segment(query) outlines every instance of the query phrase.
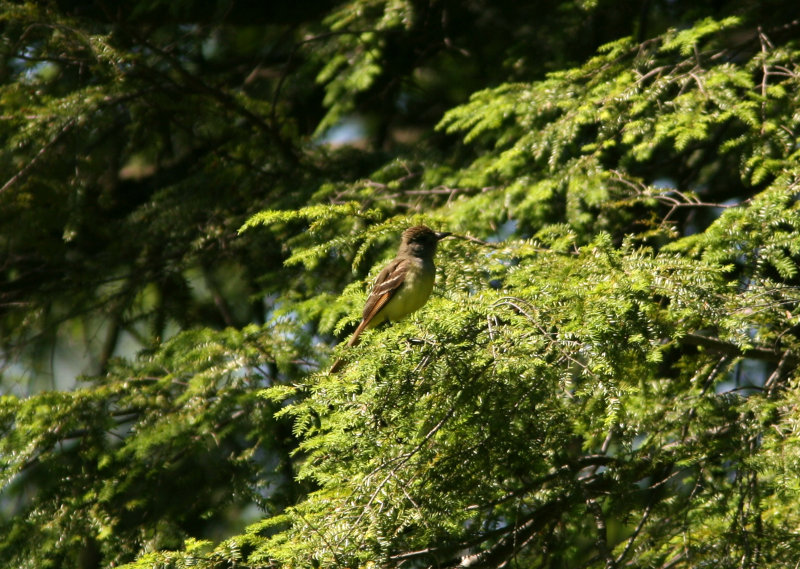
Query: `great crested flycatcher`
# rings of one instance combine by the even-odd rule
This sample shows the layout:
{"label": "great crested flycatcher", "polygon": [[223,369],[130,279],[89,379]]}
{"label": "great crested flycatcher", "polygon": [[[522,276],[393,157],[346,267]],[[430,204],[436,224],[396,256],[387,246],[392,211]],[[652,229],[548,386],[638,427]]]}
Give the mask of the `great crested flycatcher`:
{"label": "great crested flycatcher", "polygon": [[[348,342],[348,346],[356,346],[363,331],[377,326],[386,321],[395,321],[401,319],[422,307],[427,301],[432,291],[435,278],[435,268],[433,260],[439,241],[452,234],[445,232],[435,232],[426,226],[413,226],[403,232],[400,246],[396,257],[384,267],[377,277],[365,305],[361,321]],[[342,366],[342,360],[337,360],[332,366],[330,372],[334,373]]]}

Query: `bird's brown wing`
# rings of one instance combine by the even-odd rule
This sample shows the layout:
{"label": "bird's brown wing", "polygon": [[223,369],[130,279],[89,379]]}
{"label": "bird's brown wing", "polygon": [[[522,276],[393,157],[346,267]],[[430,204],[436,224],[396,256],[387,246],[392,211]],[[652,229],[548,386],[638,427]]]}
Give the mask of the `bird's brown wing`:
{"label": "bird's brown wing", "polygon": [[361,322],[348,343],[349,346],[355,345],[362,331],[369,327],[375,317],[390,300],[403,284],[406,275],[407,261],[403,259],[394,259],[378,275],[372,290],[366,302]]}
{"label": "bird's brown wing", "polygon": [[[361,321],[348,342],[347,346],[355,346],[358,342],[362,332],[366,330],[384,306],[389,302],[405,281],[408,260],[403,259],[395,259],[386,265],[375,279],[375,282],[364,306],[364,313],[361,317]],[[331,367],[330,373],[336,373],[342,366],[342,360],[336,360]]]}
{"label": "bird's brown wing", "polygon": [[[403,259],[393,259],[376,277],[372,290],[366,302],[361,321],[346,345],[351,347],[358,344],[361,333],[370,326],[373,320],[404,283],[407,267],[407,261]],[[340,369],[344,361],[338,358],[330,368],[330,373],[334,373]]]}

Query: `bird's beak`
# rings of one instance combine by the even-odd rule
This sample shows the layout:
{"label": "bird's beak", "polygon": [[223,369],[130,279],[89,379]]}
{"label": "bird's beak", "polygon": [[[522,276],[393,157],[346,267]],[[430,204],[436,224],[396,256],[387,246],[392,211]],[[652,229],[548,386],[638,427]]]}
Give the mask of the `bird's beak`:
{"label": "bird's beak", "polygon": [[434,234],[436,235],[437,241],[441,240],[453,234],[450,232],[438,232]]}

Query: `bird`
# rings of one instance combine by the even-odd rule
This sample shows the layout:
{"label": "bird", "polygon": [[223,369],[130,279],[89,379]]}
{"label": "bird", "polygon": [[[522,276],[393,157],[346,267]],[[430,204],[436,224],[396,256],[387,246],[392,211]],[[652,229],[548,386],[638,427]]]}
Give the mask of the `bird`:
{"label": "bird", "polygon": [[[373,328],[387,321],[397,321],[421,308],[427,301],[432,291],[435,278],[434,258],[439,241],[452,234],[448,232],[436,232],[424,225],[409,227],[402,234],[397,256],[383,268],[374,281],[373,287],[366,301],[361,321],[347,343],[348,348],[357,345],[364,330]],[[337,359],[331,367],[330,373],[335,373],[343,363],[342,359]]]}

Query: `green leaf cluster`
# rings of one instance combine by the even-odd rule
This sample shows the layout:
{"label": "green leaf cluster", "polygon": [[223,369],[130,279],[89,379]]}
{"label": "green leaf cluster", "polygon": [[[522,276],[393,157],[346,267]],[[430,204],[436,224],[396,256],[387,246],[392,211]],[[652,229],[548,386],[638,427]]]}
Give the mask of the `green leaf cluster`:
{"label": "green leaf cluster", "polygon": [[[114,360],[104,379],[68,392],[48,392],[25,399],[4,395],[0,415],[3,486],[10,497],[36,493],[36,499],[5,523],[0,548],[5,564],[21,567],[50,567],[77,566],[86,555],[114,565],[138,551],[180,547],[197,517],[218,525],[241,515],[251,501],[267,510],[280,508],[294,499],[291,466],[285,455],[293,447],[291,432],[273,418],[277,408],[258,396],[258,387],[269,384],[270,368],[287,369],[297,357],[298,348],[288,348],[288,341],[270,340],[257,325],[240,330],[190,331],[179,335],[135,361]],[[282,455],[284,465],[265,478],[262,469]],[[159,523],[144,523],[154,517]],[[151,499],[154,490],[161,498]],[[226,493],[215,490],[224,485]]]}

